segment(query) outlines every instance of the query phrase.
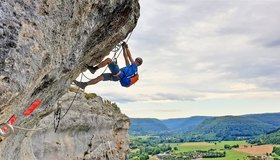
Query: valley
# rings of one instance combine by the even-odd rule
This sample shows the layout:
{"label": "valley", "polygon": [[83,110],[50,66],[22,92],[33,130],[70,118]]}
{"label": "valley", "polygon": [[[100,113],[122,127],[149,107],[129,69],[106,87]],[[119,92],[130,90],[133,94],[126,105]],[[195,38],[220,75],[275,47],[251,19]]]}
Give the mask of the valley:
{"label": "valley", "polygon": [[217,117],[207,116],[197,116],[193,117],[163,120],[152,118],[145,118],[131,119],[132,124],[129,131],[130,137],[130,151],[127,158],[131,160],[176,160],[199,159],[224,160],[280,160],[280,113],[265,113],[263,114],[255,114],[236,116],[223,116]]}

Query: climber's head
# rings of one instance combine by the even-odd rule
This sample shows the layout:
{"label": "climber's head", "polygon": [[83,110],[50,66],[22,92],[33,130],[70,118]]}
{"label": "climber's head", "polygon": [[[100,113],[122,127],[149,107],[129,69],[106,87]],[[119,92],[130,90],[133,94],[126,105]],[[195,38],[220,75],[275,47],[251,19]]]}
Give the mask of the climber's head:
{"label": "climber's head", "polygon": [[135,61],[138,67],[139,66],[143,63],[143,62],[142,58],[138,57],[135,59]]}

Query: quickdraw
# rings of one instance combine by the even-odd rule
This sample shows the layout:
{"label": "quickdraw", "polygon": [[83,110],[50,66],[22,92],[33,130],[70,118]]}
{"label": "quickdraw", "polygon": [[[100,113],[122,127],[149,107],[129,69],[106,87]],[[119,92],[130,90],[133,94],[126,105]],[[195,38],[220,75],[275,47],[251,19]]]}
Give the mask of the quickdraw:
{"label": "quickdraw", "polygon": [[54,132],[56,132],[59,126],[60,122],[61,118],[62,120],[61,115],[61,108],[58,104],[57,110],[56,108],[56,111],[54,111],[54,123],[53,121],[54,125]]}

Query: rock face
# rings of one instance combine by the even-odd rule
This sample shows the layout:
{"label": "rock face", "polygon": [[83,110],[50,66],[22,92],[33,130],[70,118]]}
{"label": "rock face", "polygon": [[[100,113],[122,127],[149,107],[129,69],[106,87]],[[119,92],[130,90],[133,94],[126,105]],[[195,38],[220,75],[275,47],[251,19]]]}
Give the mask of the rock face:
{"label": "rock face", "polygon": [[[0,119],[0,123],[6,122],[15,113],[18,118],[15,125],[30,128],[38,124],[42,119],[53,111],[60,97],[66,93],[66,91],[72,80],[76,78],[86,64],[96,64],[102,60],[104,56],[108,55],[111,49],[128,35],[135,28],[139,15],[140,9],[138,0],[42,0],[35,1],[28,0],[1,0],[0,7]],[[4,141],[0,143],[0,157],[6,159],[25,159],[22,157],[27,157],[35,159],[42,159],[42,156],[48,156],[44,153],[51,152],[53,148],[45,150],[38,144],[38,150],[32,150],[35,152],[28,152],[28,146],[26,150],[20,147],[25,144],[34,146],[40,140],[38,132],[16,131],[13,137],[9,137]],[[118,118],[105,118],[97,122],[85,123],[89,126],[76,127],[73,123],[73,132],[66,132],[58,131],[58,138],[66,134],[79,131],[79,135],[84,133],[86,143],[91,144],[86,139],[90,136],[85,134],[85,131],[93,131],[95,135],[99,135],[94,131],[100,131],[100,136],[105,132],[109,134],[104,140],[109,140],[108,146],[104,144],[102,140],[92,139],[92,146],[95,147],[100,145],[102,150],[116,142],[118,137],[126,137],[115,129],[110,133],[108,129],[100,129],[97,127],[108,126],[112,126]],[[42,101],[40,107],[34,112],[32,116],[26,117],[22,115],[25,109],[37,99]],[[105,159],[123,159],[123,153],[118,154],[111,148],[112,156],[106,153]],[[99,152],[95,154],[93,150],[89,150],[88,154],[85,154],[85,158],[94,157],[101,160],[104,155]],[[57,142],[63,146],[59,149],[67,150],[68,143],[60,141]],[[77,151],[70,152],[80,154],[84,147],[76,147]],[[43,131],[40,135],[45,135],[48,141],[48,133],[52,133],[52,131]],[[65,141],[76,143],[74,140],[66,137]],[[80,116],[81,112],[77,112],[76,116]],[[127,149],[125,148],[117,152],[121,152]],[[32,139],[26,140],[26,136]],[[76,155],[79,158],[84,156]],[[118,134],[114,136],[113,132]],[[91,116],[95,113],[91,112]],[[74,157],[73,154],[68,155]]]}
{"label": "rock face", "polygon": [[[112,103],[97,96],[90,96],[93,98],[86,99],[84,92],[78,92],[78,93],[69,112],[61,119],[59,127],[55,134],[53,124],[54,119],[53,114],[47,116],[41,120],[36,128],[41,130],[28,132],[23,139],[17,135],[27,133],[23,130],[18,130],[15,136],[8,140],[9,142],[2,150],[5,154],[1,153],[1,157],[5,159],[15,159],[30,160],[34,159],[39,160],[58,160],[81,159],[101,159],[120,160],[125,159],[125,154],[128,149],[128,140],[129,118],[122,114],[116,104]],[[66,112],[72,101],[76,93],[70,92],[61,97],[53,108],[62,107],[62,115]]]}

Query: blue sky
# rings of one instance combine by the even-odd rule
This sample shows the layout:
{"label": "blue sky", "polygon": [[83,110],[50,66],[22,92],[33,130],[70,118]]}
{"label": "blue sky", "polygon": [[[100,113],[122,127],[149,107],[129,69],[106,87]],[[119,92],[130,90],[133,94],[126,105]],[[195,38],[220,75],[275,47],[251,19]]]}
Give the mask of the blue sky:
{"label": "blue sky", "polygon": [[[112,101],[117,102],[122,111],[130,117],[153,117],[162,119],[180,117],[187,117],[197,115],[236,115],[252,113],[275,112],[280,112],[280,20],[280,0],[236,0],[232,1],[214,0],[140,0],[141,16],[128,44],[133,56],[141,56],[144,60],[143,66],[139,67],[140,81],[130,88],[122,88],[119,83],[109,82],[103,82],[86,88],[86,92],[94,92],[103,97]],[[104,70],[100,70],[96,75],[86,74],[90,77],[94,78]],[[118,64],[124,66],[121,55]]]}

